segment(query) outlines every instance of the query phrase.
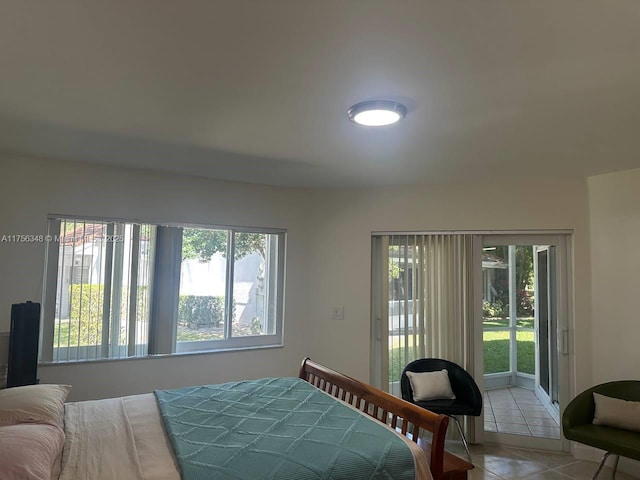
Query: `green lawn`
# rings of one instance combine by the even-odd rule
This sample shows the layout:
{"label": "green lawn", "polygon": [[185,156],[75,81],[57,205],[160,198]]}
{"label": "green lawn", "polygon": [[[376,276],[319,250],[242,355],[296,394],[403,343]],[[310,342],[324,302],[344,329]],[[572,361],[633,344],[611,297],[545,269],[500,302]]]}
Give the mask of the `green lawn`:
{"label": "green lawn", "polygon": [[[485,374],[509,371],[509,331],[486,331],[483,333],[484,347],[484,372]],[[516,331],[517,351],[517,371],[522,373],[535,374],[535,352],[534,331]]]}
{"label": "green lawn", "polygon": [[[483,335],[484,343],[484,374],[509,371],[509,331],[485,331]],[[533,331],[516,331],[517,347],[517,371],[522,373],[535,374],[535,344]],[[404,347],[397,346],[389,350],[389,382],[399,381],[399,376],[405,364]],[[409,346],[408,351],[408,358],[413,358],[413,347]],[[486,321],[485,326],[499,326],[497,325],[488,325]]]}
{"label": "green lawn", "polygon": [[78,322],[74,322],[70,325],[69,321],[63,321],[63,322],[55,324],[54,331],[54,346],[57,346],[58,338],[60,341],[60,345],[81,346],[92,346],[97,344],[101,336],[102,325],[96,322],[93,324],[84,323],[81,330]]}
{"label": "green lawn", "polygon": [[[100,345],[101,339],[101,323],[99,328],[94,325],[84,328],[80,333],[78,322],[70,322],[66,320],[55,324],[54,335],[54,345],[57,346],[59,334],[61,346],[67,345],[74,346],[93,346]],[[177,328],[177,341],[219,340],[224,338],[224,334],[223,327],[193,329],[180,325]],[[246,336],[250,334],[247,330],[248,327],[243,327],[233,323],[233,332],[234,336]],[[126,334],[123,332],[121,336],[121,342],[126,344]]]}
{"label": "green lawn", "polygon": [[[83,346],[91,346],[100,345],[101,339],[101,328],[98,328],[94,325],[84,330],[80,334],[77,322],[73,322],[70,329],[70,324],[67,320],[60,323],[56,323],[54,331],[54,344],[57,345],[58,335],[60,335],[60,345]],[[177,341],[215,340],[222,339],[223,335],[222,331],[212,332],[206,329],[190,329],[186,327],[179,326],[177,330]],[[121,340],[124,342],[126,337],[123,333]]]}
{"label": "green lawn", "polygon": [[[397,347],[389,350],[389,382],[395,382],[400,380],[400,374],[406,363],[404,359],[404,354],[405,350],[404,347]],[[408,347],[408,358],[413,358],[413,347]]]}

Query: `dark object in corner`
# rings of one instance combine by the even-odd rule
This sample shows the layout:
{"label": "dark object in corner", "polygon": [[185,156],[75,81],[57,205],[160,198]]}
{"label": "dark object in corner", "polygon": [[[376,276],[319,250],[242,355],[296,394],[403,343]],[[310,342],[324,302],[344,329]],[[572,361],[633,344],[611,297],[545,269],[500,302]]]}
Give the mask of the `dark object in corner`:
{"label": "dark object in corner", "polygon": [[31,302],[12,304],[11,317],[11,327],[9,347],[9,355],[7,379],[7,387],[37,384],[37,368],[40,326],[40,304]]}

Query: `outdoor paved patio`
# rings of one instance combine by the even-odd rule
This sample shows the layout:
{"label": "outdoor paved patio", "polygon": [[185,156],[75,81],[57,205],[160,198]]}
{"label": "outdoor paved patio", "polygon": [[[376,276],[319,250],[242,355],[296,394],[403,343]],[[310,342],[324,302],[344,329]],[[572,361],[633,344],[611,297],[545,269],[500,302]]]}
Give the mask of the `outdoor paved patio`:
{"label": "outdoor paved patio", "polygon": [[518,387],[509,387],[485,391],[483,395],[484,403],[484,419],[485,431],[558,439],[560,435],[559,425],[536,396],[532,390]]}

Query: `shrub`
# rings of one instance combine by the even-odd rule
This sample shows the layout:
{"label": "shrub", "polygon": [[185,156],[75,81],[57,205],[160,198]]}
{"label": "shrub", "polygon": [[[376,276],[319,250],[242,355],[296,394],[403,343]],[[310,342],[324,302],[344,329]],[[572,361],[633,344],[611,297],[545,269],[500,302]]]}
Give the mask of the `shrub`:
{"label": "shrub", "polygon": [[525,290],[519,290],[516,292],[517,310],[517,315],[520,317],[532,317],[534,314],[534,305],[532,296]]}
{"label": "shrub", "polygon": [[250,329],[250,330],[252,334],[257,335],[262,333],[262,326],[261,321],[259,317],[254,317],[251,322]]}
{"label": "shrub", "polygon": [[[516,293],[516,313],[517,317],[532,317],[534,314],[534,304],[532,295],[525,290],[518,290]],[[508,301],[504,302],[502,299],[497,299],[493,302],[483,301],[483,316],[487,318],[505,318],[509,317],[509,308]]]}
{"label": "shrub", "polygon": [[[60,327],[60,337],[61,343],[67,343],[72,346],[77,345],[83,346],[90,345],[99,345],[102,341],[103,311],[104,301],[104,284],[75,284],[69,286],[69,299],[70,303],[69,318],[69,324],[64,329]],[[148,318],[148,301],[144,301],[148,290],[148,286],[138,286],[137,293],[137,305],[136,316],[141,319]],[[120,299],[120,313],[121,323],[120,342],[126,342],[126,330],[124,326],[129,314],[128,295],[124,291]],[[111,320],[115,308],[112,302],[110,316]],[[55,339],[59,332],[54,331]]]}
{"label": "shrub", "polygon": [[[55,339],[59,333],[61,344],[78,345],[99,345],[102,341],[103,304],[104,296],[104,285],[98,284],[82,284],[69,286],[70,309],[69,314],[69,323],[60,326],[56,323]],[[192,328],[196,328],[212,326],[220,326],[224,319],[225,305],[224,297],[182,295],[179,297],[178,318],[179,324]],[[141,285],[138,289],[138,315],[144,318],[147,314],[141,306],[146,304],[140,301],[147,293],[147,287]],[[121,309],[122,319],[128,317],[128,306],[126,302],[126,296],[123,295]]]}
{"label": "shrub", "polygon": [[225,300],[224,296],[208,296],[180,295],[178,309],[178,323],[189,328],[196,328],[213,326],[218,327],[224,321],[225,313]]}
{"label": "shrub", "polygon": [[497,300],[491,303],[483,300],[483,316],[490,318],[505,318],[509,316],[509,311],[508,304],[503,303],[501,300]]}
{"label": "shrub", "polygon": [[[70,302],[68,342],[71,345],[95,345],[101,343],[102,333],[102,325],[103,305],[104,285],[98,284],[86,284],[82,285],[71,285],[69,288],[69,296]],[[67,338],[61,338],[61,342],[67,342]]]}

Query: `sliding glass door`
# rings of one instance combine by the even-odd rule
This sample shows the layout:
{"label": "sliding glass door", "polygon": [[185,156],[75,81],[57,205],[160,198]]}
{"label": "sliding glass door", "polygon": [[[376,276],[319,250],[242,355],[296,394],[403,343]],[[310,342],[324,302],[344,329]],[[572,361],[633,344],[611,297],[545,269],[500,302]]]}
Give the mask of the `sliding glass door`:
{"label": "sliding glass door", "polygon": [[545,449],[566,450],[569,446],[561,437],[559,412],[569,399],[569,343],[568,339],[570,275],[570,238],[569,234],[486,234],[426,233],[422,234],[374,234],[372,241],[372,297],[371,380],[373,384],[398,396],[400,375],[404,366],[414,359],[426,357],[445,358],[461,365],[471,373],[484,394],[484,417],[468,419],[467,426],[470,439]]}
{"label": "sliding glass door", "polygon": [[477,315],[482,321],[484,413],[484,439],[492,442],[537,448],[564,450],[568,447],[562,439],[560,425],[561,406],[566,404],[569,392],[560,387],[569,385],[568,344],[569,304],[568,300],[569,282],[567,263],[569,256],[569,235],[485,235],[482,240],[482,290],[476,294],[482,297],[482,313]]}
{"label": "sliding glass door", "polygon": [[[536,374],[536,395],[543,401],[553,406],[553,412],[559,420],[559,367],[560,355],[566,352],[566,329],[559,329],[558,322],[556,263],[556,246],[538,246],[535,253],[535,273],[537,297],[536,308],[536,343],[538,347],[536,351],[538,368]],[[565,340],[559,343],[558,339]]]}

